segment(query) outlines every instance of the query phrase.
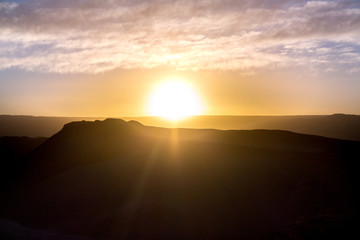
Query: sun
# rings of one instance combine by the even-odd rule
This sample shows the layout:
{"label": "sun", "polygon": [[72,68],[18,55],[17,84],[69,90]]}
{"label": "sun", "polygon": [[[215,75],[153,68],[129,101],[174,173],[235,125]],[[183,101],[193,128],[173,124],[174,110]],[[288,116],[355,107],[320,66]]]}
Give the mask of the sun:
{"label": "sun", "polygon": [[153,116],[159,116],[166,119],[173,121],[177,121],[193,115],[198,115],[202,113],[203,109],[200,99],[199,94],[195,90],[195,88],[186,81],[176,80],[170,80],[161,83],[155,87],[153,91],[150,95],[148,102],[148,113]]}

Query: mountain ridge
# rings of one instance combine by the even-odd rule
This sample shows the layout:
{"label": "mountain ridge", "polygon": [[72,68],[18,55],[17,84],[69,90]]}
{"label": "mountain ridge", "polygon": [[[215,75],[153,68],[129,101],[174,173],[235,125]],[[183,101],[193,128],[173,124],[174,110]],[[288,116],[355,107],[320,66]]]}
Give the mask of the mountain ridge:
{"label": "mountain ridge", "polygon": [[[243,148],[270,150],[274,151],[318,153],[329,151],[334,152],[340,152],[349,149],[353,149],[360,145],[355,141],[335,139],[313,135],[295,133],[283,130],[265,130],[261,129],[249,130],[227,130],[205,129],[187,129],[181,128],[175,129],[147,126],[132,120],[128,122],[121,119],[110,118],[103,121],[78,121],[65,124],[61,131],[49,138],[25,158],[25,164],[33,159],[48,159],[49,155],[53,156],[57,159],[59,168],[64,170],[68,167],[86,163],[97,162],[100,158],[111,158],[112,155],[121,154],[130,154],[132,146],[137,144],[134,142],[149,144],[149,142],[158,141],[169,142],[176,135],[176,141],[181,141],[194,143],[203,142],[210,144],[234,145]],[[63,161],[61,157],[64,153],[70,155],[70,159],[74,158],[86,160],[68,161]],[[86,142],[91,139],[97,139],[94,143],[86,145]],[[86,157],[80,158],[79,153],[83,147],[82,154],[86,154]],[[101,148],[100,152],[106,153],[104,156],[93,150]],[[76,144],[80,146],[77,150],[70,146]],[[116,143],[122,142],[121,146]],[[47,169],[49,174],[52,172]]]}
{"label": "mountain ridge", "polygon": [[[170,122],[160,118],[152,117],[127,117],[121,118],[127,121],[134,120],[148,126],[166,127],[173,128],[194,128],[205,129],[236,130],[266,129],[275,130],[285,130],[299,133],[323,136],[348,140],[360,140],[360,116],[347,114],[335,114],[333,115],[304,115],[282,116],[194,116],[175,123]],[[80,118],[42,117],[18,116],[0,115],[0,136],[27,136],[31,137],[42,136],[49,137],[61,130],[62,126],[67,123],[73,121],[89,120],[93,121],[97,118]]]}
{"label": "mountain ridge", "polygon": [[17,185],[8,193],[3,195],[1,217],[35,229],[53,229],[60,233],[87,237],[93,239],[192,239],[260,239],[274,232],[285,234],[320,234],[320,225],[309,232],[284,231],[282,227],[302,217],[329,216],[335,221],[327,223],[324,217],[319,218],[331,234],[328,240],[348,235],[341,226],[341,219],[351,219],[355,206],[358,150],[360,142],[342,140],[275,130],[253,130],[173,129],[145,126],[134,121],[127,122],[119,119],[108,119],[103,121],[88,122],[84,121],[68,123],[59,132],[48,139],[23,159],[25,164],[17,180]]}

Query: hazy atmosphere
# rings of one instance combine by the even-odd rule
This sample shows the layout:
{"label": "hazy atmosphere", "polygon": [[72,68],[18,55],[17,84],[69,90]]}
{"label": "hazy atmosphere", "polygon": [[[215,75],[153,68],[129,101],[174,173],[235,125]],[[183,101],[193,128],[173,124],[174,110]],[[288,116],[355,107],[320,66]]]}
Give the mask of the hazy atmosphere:
{"label": "hazy atmosphere", "polygon": [[154,87],[159,83],[175,79],[188,82],[197,93],[202,105],[202,111],[197,114],[214,115],[258,115],[360,113],[360,3],[356,1],[280,1],[249,0],[239,1],[227,0],[223,1],[209,0],[198,1],[182,0],[175,1],[155,0],[151,1],[135,0],[104,1],[66,0],[51,1],[47,0],[0,1],[0,114],[16,114],[58,116],[117,117],[154,115],[146,107]]}
{"label": "hazy atmosphere", "polygon": [[109,0],[100,1],[80,0],[0,0],[0,240],[11,240],[245,240],[327,240],[352,239],[358,234],[360,130],[360,0],[333,0],[315,1],[293,0]]}

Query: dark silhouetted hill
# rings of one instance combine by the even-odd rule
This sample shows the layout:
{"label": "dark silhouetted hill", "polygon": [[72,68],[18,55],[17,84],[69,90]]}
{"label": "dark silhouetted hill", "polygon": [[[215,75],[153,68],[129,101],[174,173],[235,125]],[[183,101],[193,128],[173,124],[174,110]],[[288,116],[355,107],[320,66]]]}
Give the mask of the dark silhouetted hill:
{"label": "dark silhouetted hill", "polygon": [[8,180],[13,177],[14,174],[18,171],[19,165],[22,161],[21,159],[41,144],[47,139],[43,137],[34,138],[24,137],[0,137],[0,154],[1,158],[0,179],[0,183],[1,191],[6,189],[4,189],[7,184]]}
{"label": "dark silhouetted hill", "polygon": [[354,233],[357,186],[357,178],[360,142],[348,141],[276,130],[217,130],[171,129],[144,126],[138,122],[109,119],[104,121],[86,122],[73,122],[65,125],[62,130],[22,158],[8,192],[1,197],[1,218],[11,223],[17,223],[28,228],[96,239],[280,239],[340,239],[348,239]]}
{"label": "dark silhouetted hill", "polygon": [[[227,130],[231,129],[244,130],[260,129],[285,130],[300,133],[350,140],[360,141],[360,115],[335,114],[333,115],[325,115],[313,116],[309,115],[299,116],[194,116],[179,122],[176,127],[186,128],[213,129],[218,129]],[[123,118],[126,120],[135,120],[147,125],[165,127],[174,127],[174,124],[159,118],[151,117],[140,117],[136,118]]]}
{"label": "dark silhouetted hill", "polygon": [[3,160],[8,159],[6,160],[12,161],[24,156],[29,153],[34,149],[44,142],[47,138],[43,137],[32,138],[26,137],[0,137],[0,156],[1,154]]}
{"label": "dark silhouetted hill", "polygon": [[[360,141],[360,115],[333,114],[335,115],[311,116],[196,116],[180,121],[176,125],[163,119],[152,117],[146,117],[124,118],[126,120],[135,120],[149,126],[206,129],[216,129],[227,130],[231,129],[238,130],[266,129],[277,130],[285,130],[300,133],[350,140]],[[61,129],[64,124],[73,121],[89,120],[93,121],[95,118],[38,117],[24,116],[8,116],[2,115],[0,118],[0,136],[22,136],[35,137],[39,136],[50,137]]]}

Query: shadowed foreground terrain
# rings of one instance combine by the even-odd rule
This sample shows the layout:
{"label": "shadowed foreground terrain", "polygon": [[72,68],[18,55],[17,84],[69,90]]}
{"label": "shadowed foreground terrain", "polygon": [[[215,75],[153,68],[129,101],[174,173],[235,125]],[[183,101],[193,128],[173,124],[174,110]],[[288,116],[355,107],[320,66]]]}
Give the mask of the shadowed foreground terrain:
{"label": "shadowed foreground terrain", "polygon": [[360,142],[348,141],[276,130],[236,130],[230,131],[216,130],[170,129],[142,126],[139,122],[108,119],[104,121],[86,122],[73,122],[65,125],[63,129],[27,154],[16,159],[17,167],[11,168],[1,197],[0,239],[349,239],[355,231],[355,200]]}
{"label": "shadowed foreground terrain", "polygon": [[34,149],[43,143],[47,138],[41,137],[34,138],[24,137],[0,137],[0,154],[1,158],[0,179],[0,185],[1,191],[7,189],[8,185],[8,181],[16,172],[19,168],[19,164],[21,163],[21,159],[31,152]]}

